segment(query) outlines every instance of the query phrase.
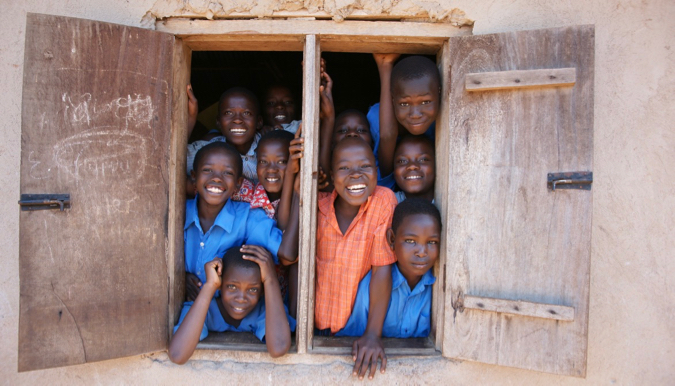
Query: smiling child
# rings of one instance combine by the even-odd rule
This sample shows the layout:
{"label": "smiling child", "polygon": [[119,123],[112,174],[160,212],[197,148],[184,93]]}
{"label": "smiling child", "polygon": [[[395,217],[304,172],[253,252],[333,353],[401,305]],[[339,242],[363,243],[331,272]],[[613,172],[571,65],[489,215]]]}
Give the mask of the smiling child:
{"label": "smiling child", "polygon": [[[207,337],[209,331],[223,332],[230,331],[254,333],[259,340],[264,341],[271,356],[276,357],[284,355],[291,346],[290,332],[295,330],[296,321],[286,311],[282,302],[272,257],[266,249],[258,246],[248,245],[229,249],[222,260],[217,258],[205,264],[204,268],[207,278],[206,282],[194,302],[185,303],[178,323],[174,329],[174,334],[168,351],[170,360],[175,363],[184,364],[192,355],[198,342]],[[216,290],[220,290],[220,297],[214,297]]]}
{"label": "smiling child", "polygon": [[[430,320],[432,289],[435,279],[431,270],[440,253],[441,225],[440,213],[434,205],[423,199],[411,198],[399,204],[394,211],[391,228],[387,232],[388,242],[397,259],[391,270],[392,280],[392,290],[381,336],[397,338],[426,337],[430,331]],[[360,336],[365,331],[370,305],[369,289],[372,275],[368,273],[359,285],[358,292],[352,313],[344,329],[339,332],[336,336]]]}
{"label": "smiling child", "polygon": [[184,231],[186,282],[186,290],[187,300],[194,300],[199,292],[199,288],[206,279],[206,275],[203,269],[204,265],[215,257],[221,256],[230,248],[236,245],[248,244],[259,245],[271,252],[277,264],[277,257],[289,265],[297,259],[298,241],[298,203],[293,199],[293,209],[284,234],[278,229],[274,220],[268,218],[264,211],[250,208],[248,203],[231,201],[230,197],[239,190],[242,180],[241,172],[242,162],[238,152],[229,144],[222,142],[214,142],[203,147],[196,154],[192,174],[196,184],[197,197],[186,201],[186,219]]}
{"label": "smiling child", "polygon": [[434,197],[435,171],[435,151],[433,142],[426,136],[420,136],[406,135],[399,141],[394,154],[394,168],[393,173],[396,183],[401,190],[395,193],[397,199],[399,203],[403,201],[407,198],[421,198],[433,203]]}
{"label": "smiling child", "polygon": [[315,307],[315,327],[325,333],[335,333],[344,327],[351,313],[359,282],[368,272],[373,271],[369,291],[371,302],[367,325],[363,334],[354,342],[355,360],[354,375],[362,368],[376,368],[378,359],[382,359],[381,372],[385,369],[386,359],[381,340],[381,330],[391,289],[391,265],[396,260],[386,241],[386,231],[389,227],[396,201],[392,191],[377,185],[377,175],[374,156],[369,145],[360,138],[346,138],[336,144],[333,150],[331,172],[334,188],[333,193],[319,193],[317,226],[316,284]]}

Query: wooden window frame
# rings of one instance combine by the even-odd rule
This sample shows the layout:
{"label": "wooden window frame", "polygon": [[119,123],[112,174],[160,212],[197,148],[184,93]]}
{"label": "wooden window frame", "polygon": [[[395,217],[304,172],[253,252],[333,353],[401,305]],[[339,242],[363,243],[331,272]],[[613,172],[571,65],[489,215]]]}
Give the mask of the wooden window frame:
{"label": "wooden window frame", "polygon": [[[303,51],[303,134],[306,139],[301,171],[300,246],[297,323],[295,345],[297,353],[336,354],[350,354],[352,339],[313,337],[314,282],[316,244],[317,192],[316,178],[318,167],[319,123],[319,63],[322,52],[389,53],[436,55],[440,71],[448,66],[448,38],[471,34],[470,29],[435,23],[396,22],[395,29],[392,22],[370,21],[348,21],[342,22],[307,20],[220,20],[216,21],[177,19],[169,19],[156,22],[156,30],[173,34],[182,45],[182,58],[186,67],[179,72],[189,71],[189,58],[192,51]],[[433,289],[431,335],[427,338],[399,339],[384,339],[388,355],[440,355],[443,338],[444,300],[443,288],[446,256],[444,248],[434,268],[437,284]],[[262,350],[245,339],[226,339],[221,336],[216,336],[201,344],[197,348],[207,349]],[[440,174],[437,178],[436,200],[445,222],[448,198],[441,194],[448,186],[447,176]],[[436,143],[439,165],[447,164],[448,154],[441,150],[448,131],[437,129]],[[443,80],[441,105],[447,106],[449,75],[442,73]],[[449,115],[446,108],[441,107],[438,128],[446,127],[449,122]],[[179,302],[174,301],[168,324],[172,327],[180,311]],[[183,281],[176,277],[172,282],[177,286]],[[174,85],[182,93],[182,81]],[[174,208],[183,208],[176,199]],[[177,176],[178,187],[184,177]],[[180,289],[174,289],[174,293],[181,293]]]}

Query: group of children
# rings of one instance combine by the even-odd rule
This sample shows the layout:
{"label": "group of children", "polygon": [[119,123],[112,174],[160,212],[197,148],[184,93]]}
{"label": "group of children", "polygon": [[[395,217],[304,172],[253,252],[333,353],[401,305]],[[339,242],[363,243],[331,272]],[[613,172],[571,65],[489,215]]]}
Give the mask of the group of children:
{"label": "group of children", "polygon": [[[380,359],[382,373],[387,366],[381,337],[426,337],[430,330],[431,289],[435,279],[431,270],[440,253],[441,217],[433,203],[435,171],[433,132],[440,99],[440,78],[434,62],[421,56],[410,56],[395,64],[399,54],[374,54],[381,80],[380,101],[366,115],[356,110],[347,110],[335,117],[332,96],[332,80],[321,63],[321,87],[320,168],[326,181],[320,181],[316,238],[315,335],[358,337],[353,344],[354,375],[373,377]],[[245,88],[233,88],[223,92],[218,105],[217,127],[221,135],[190,143],[188,150],[188,195],[185,228],[186,301],[169,347],[169,358],[176,363],[185,363],[208,331],[251,331],[264,343],[273,358],[287,353],[295,326],[299,220],[298,174],[303,153],[302,124],[294,119],[295,101],[288,87],[278,86],[269,87],[261,108],[255,95]],[[188,85],[190,132],[196,120],[197,102]]]}

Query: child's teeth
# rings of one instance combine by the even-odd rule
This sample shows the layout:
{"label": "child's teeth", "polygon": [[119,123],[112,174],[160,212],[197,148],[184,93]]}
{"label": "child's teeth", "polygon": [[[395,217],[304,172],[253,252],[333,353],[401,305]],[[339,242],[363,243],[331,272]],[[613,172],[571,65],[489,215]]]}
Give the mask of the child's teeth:
{"label": "child's teeth", "polygon": [[420,179],[423,177],[421,176],[407,176],[409,177],[404,178],[408,180],[413,179]]}
{"label": "child's teeth", "polygon": [[243,133],[247,132],[246,131],[245,129],[231,129],[231,132],[234,133],[238,134]]}
{"label": "child's teeth", "polygon": [[352,191],[357,190],[361,190],[366,188],[366,185],[364,184],[358,184],[360,185],[356,185],[350,186],[349,185],[348,190]]}

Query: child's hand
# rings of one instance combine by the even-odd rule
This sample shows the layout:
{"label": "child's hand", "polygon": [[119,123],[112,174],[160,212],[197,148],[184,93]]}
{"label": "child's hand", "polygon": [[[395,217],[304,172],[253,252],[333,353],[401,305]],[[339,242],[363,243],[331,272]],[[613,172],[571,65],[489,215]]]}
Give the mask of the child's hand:
{"label": "child's hand", "polygon": [[186,273],[185,283],[186,287],[186,301],[194,301],[197,297],[200,291],[202,284],[199,278],[195,275],[191,273]]}
{"label": "child's hand", "polygon": [[327,175],[319,165],[318,176],[317,184],[318,186],[318,190],[322,190],[326,188],[330,183],[330,182]]}
{"label": "child's hand", "polygon": [[260,266],[261,277],[261,281],[265,284],[267,280],[277,280],[275,264],[271,254],[263,247],[252,245],[243,245],[240,250],[244,254],[243,258],[247,260],[253,261]]}
{"label": "child's hand", "polygon": [[195,122],[198,114],[198,101],[193,92],[193,90],[191,84],[187,84],[188,104],[188,117]]}
{"label": "child's hand", "polygon": [[299,172],[300,168],[300,160],[303,156],[304,146],[304,138],[301,137],[302,129],[302,123],[300,123],[294,139],[290,143],[289,152],[290,158],[287,165],[286,172],[288,176],[288,174],[293,175]]}
{"label": "child's hand", "polygon": [[386,357],[382,343],[380,338],[374,335],[369,334],[365,334],[354,342],[352,353],[355,363],[352,374],[354,376],[358,375],[359,379],[363,379],[369,366],[370,368],[369,379],[373,379],[377,367],[378,357],[382,361],[379,372],[384,373],[386,369]]}
{"label": "child's hand", "polygon": [[400,57],[400,54],[390,54],[374,53],[373,56],[375,60],[378,67],[379,68],[386,65],[391,66],[392,66],[395,61]]}
{"label": "child's hand", "polygon": [[334,115],[334,105],[332,93],[332,89],[333,83],[331,78],[323,69],[320,75],[321,83],[319,88],[320,94],[320,118],[324,119],[333,115]]}
{"label": "child's hand", "polygon": [[215,258],[211,261],[206,263],[204,267],[205,272],[207,281],[206,286],[211,286],[216,290],[221,288],[222,282],[222,268],[223,266],[221,258]]}

